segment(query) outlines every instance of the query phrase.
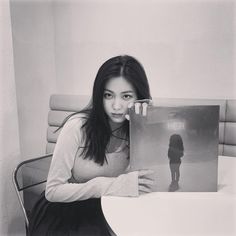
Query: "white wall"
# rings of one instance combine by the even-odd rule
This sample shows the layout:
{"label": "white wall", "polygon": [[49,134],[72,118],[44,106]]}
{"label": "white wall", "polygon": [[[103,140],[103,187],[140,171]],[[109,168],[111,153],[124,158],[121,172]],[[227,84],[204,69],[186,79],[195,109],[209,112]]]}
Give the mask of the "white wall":
{"label": "white wall", "polygon": [[18,122],[14,74],[13,55],[12,43],[11,24],[10,17],[9,0],[0,1],[0,75],[0,235],[4,236],[7,235],[24,235],[24,222],[22,213],[14,191],[11,179],[12,172],[17,163],[21,160],[20,153]]}
{"label": "white wall", "polygon": [[55,63],[54,34],[54,25],[52,9],[50,1],[45,1],[15,0],[11,0],[11,13],[13,38],[16,86],[20,136],[21,152],[22,156],[26,159],[44,154],[46,149],[46,138],[47,116],[49,105],[49,96],[56,91]]}
{"label": "white wall", "polygon": [[209,98],[236,98],[236,87],[234,71],[235,54],[234,49],[234,32],[235,26],[234,21],[235,5],[234,1],[222,0],[205,0],[201,1],[193,0],[186,1],[180,0],[157,1],[151,0],[136,1],[132,0],[127,1],[123,0],[76,0],[53,2],[55,29],[56,68],[58,91],[64,93],[86,94],[90,92],[93,81],[98,68],[105,60],[112,56],[125,53],[135,56],[143,63],[149,78],[153,96],[164,97]]}
{"label": "white wall", "polygon": [[150,82],[152,95],[158,97],[215,98],[236,98],[235,57],[234,19],[235,7],[234,0],[191,0],[187,1],[181,0],[93,0],[11,0],[11,10],[17,96],[19,118],[20,140],[22,155],[26,158],[44,153],[45,149],[48,103],[50,93],[90,94],[95,76],[100,65],[111,56],[122,54],[131,54],[141,61],[145,68]]}

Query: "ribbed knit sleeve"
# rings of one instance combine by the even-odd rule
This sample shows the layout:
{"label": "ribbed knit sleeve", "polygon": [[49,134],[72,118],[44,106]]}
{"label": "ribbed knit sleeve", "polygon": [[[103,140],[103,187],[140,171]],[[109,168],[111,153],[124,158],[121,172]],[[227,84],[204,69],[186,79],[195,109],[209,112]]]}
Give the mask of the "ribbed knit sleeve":
{"label": "ribbed knit sleeve", "polygon": [[47,181],[45,195],[48,200],[54,202],[69,202],[83,200],[91,198],[98,198],[104,195],[123,196],[138,196],[138,171],[122,174],[117,177],[108,177],[98,176],[84,183],[68,183],[72,176],[72,171],[76,156],[79,148],[82,144],[82,133],[81,129],[83,118],[71,118],[63,127],[57,141],[52,160]]}

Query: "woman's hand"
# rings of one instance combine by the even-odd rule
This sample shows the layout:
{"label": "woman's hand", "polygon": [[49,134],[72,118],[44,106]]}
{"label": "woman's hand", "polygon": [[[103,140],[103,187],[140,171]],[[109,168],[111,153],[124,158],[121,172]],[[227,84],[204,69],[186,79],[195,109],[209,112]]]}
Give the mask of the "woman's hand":
{"label": "woman's hand", "polygon": [[138,180],[139,194],[143,194],[152,192],[152,188],[154,184],[154,180],[152,176],[153,173],[154,175],[154,171],[152,170],[139,170],[138,175]]}
{"label": "woman's hand", "polygon": [[[136,101],[129,104],[128,107],[130,110],[134,105],[134,109],[136,114],[140,114],[144,116],[148,115],[147,114],[147,109],[149,105],[152,105],[152,100],[148,99],[144,99],[140,100],[136,100]],[[125,117],[128,120],[130,120],[130,118],[129,114],[126,114]]]}

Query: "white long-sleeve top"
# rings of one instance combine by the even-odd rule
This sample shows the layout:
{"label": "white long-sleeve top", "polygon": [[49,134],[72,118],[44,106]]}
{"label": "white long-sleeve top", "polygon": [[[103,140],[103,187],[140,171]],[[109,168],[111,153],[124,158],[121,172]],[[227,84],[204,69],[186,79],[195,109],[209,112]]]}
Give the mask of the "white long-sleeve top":
{"label": "white long-sleeve top", "polygon": [[57,141],[53,155],[47,181],[45,195],[47,199],[52,202],[69,202],[88,199],[91,198],[98,198],[105,195],[122,196],[138,196],[138,171],[127,173],[127,169],[129,164],[128,154],[129,150],[124,142],[114,153],[106,153],[107,161],[102,166],[94,162],[93,160],[85,159],[80,155],[81,151],[79,147],[83,147],[84,140],[81,126],[82,126],[84,119],[81,114],[69,119],[63,127]]}

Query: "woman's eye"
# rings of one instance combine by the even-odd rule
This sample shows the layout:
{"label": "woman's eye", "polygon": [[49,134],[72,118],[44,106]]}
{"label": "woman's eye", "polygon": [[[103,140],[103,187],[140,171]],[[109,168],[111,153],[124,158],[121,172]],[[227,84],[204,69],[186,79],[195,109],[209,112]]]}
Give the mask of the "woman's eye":
{"label": "woman's eye", "polygon": [[112,94],[108,93],[104,93],[104,98],[109,99],[111,99],[112,98]]}
{"label": "woman's eye", "polygon": [[129,99],[133,98],[133,96],[129,94],[126,94],[122,97],[126,100],[130,100]]}

